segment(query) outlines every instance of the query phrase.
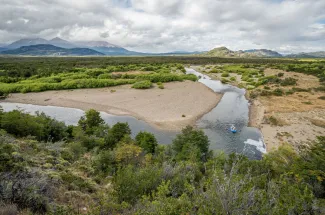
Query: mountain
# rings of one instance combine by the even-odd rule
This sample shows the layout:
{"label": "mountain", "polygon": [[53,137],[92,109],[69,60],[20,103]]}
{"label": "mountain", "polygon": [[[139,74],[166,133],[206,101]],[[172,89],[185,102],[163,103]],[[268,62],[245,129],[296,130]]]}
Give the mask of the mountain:
{"label": "mountain", "polygon": [[78,46],[68,41],[62,39],[58,37],[56,37],[54,38],[50,40],[49,40],[47,44],[48,44],[64,48],[75,48]]}
{"label": "mountain", "polygon": [[253,49],[249,50],[246,50],[243,52],[248,53],[255,54],[255,55],[263,57],[282,57],[282,55],[275,51],[270,50],[266,49]]}
{"label": "mountain", "polygon": [[304,53],[304,52],[296,54],[291,54],[286,56],[286,57],[293,58],[325,58],[325,51],[320,51],[318,52],[314,52]]}
{"label": "mountain", "polygon": [[108,48],[119,47],[119,46],[109,43],[105,41],[79,41],[74,44],[76,44],[81,47],[104,47]]}
{"label": "mountain", "polygon": [[7,50],[7,48],[1,47],[0,48],[0,52]]}
{"label": "mountain", "polygon": [[274,51],[269,50],[265,49],[259,49],[257,50],[255,49],[243,51],[242,50],[236,51],[229,50],[228,48],[224,47],[217,47],[219,48],[215,48],[207,52],[200,54],[201,56],[218,57],[230,57],[249,58],[268,57],[282,57],[282,55]]}
{"label": "mountain", "polygon": [[12,43],[9,45],[3,48],[12,49],[16,49],[21,47],[24,46],[36,45],[41,44],[48,44],[48,41],[42,38],[28,38],[24,39],[21,39]]}
{"label": "mountain", "polygon": [[144,55],[144,53],[142,53],[130,51],[122,47],[109,43],[105,41],[80,41],[75,43],[80,47],[83,47],[90,48],[97,51],[105,54],[106,55]]}
{"label": "mountain", "polygon": [[77,48],[67,49],[55,46],[48,44],[38,44],[40,45],[36,45],[24,46],[16,49],[4,51],[0,52],[0,54],[15,55],[21,55],[40,56],[100,56],[104,55],[104,54],[88,48]]}

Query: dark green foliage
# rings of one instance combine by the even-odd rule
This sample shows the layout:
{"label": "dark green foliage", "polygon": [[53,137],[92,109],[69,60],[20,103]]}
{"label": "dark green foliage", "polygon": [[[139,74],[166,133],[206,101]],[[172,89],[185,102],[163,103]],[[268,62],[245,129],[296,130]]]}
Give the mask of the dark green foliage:
{"label": "dark green foliage", "polygon": [[176,154],[176,160],[186,160],[190,159],[201,160],[206,161],[206,160],[209,156],[209,140],[202,130],[196,130],[192,128],[194,127],[187,126],[187,127],[183,129],[181,134],[177,135],[176,139],[172,142],[172,147]]}
{"label": "dark green foliage", "polygon": [[144,195],[152,192],[158,187],[162,180],[161,173],[162,175],[162,170],[157,166],[150,166],[152,165],[146,167],[138,169],[132,166],[128,166],[124,168],[118,170],[113,180],[115,189],[116,190],[119,202],[123,202],[123,201],[134,204],[137,201]]}
{"label": "dark green foliage", "polygon": [[103,150],[105,151],[101,151],[96,157],[93,162],[93,166],[98,173],[101,174],[113,173],[115,169],[115,159],[113,151],[107,150]]}
{"label": "dark green foliage", "polygon": [[56,121],[57,120],[52,119],[44,114],[38,114],[35,116],[29,115],[17,110],[1,114],[1,127],[10,133],[19,137],[25,137],[29,135],[37,137],[38,140],[49,141],[56,141],[64,139],[67,135],[67,128],[64,123]]}
{"label": "dark green foliage", "polygon": [[152,85],[151,81],[145,80],[143,81],[139,81],[133,84],[132,87],[132,88],[139,89],[148,89],[152,87]]}
{"label": "dark green foliage", "polygon": [[311,185],[315,195],[319,198],[325,198],[325,137],[318,137],[318,138],[312,147],[303,152],[301,156],[295,164],[295,171],[302,177]]}
{"label": "dark green foliage", "polygon": [[109,148],[114,148],[118,142],[122,140],[122,138],[123,138],[128,135],[131,135],[131,131],[128,124],[126,123],[116,123],[109,131],[107,135],[105,137],[105,143],[104,147]]}
{"label": "dark green foliage", "polygon": [[283,90],[279,88],[276,88],[272,93],[273,95],[278,96],[283,96],[284,94]]}
{"label": "dark green foliage", "polygon": [[103,124],[104,124],[104,120],[101,117],[99,112],[93,109],[89,109],[91,110],[86,111],[86,113],[84,117],[81,117],[81,118],[78,123],[78,124],[82,129],[88,133],[93,133],[94,126],[95,127],[97,127]]}
{"label": "dark green foliage", "polygon": [[319,97],[318,98],[318,99],[325,100],[325,96],[321,96]]}
{"label": "dark green foliage", "polygon": [[156,148],[158,145],[157,141],[154,135],[150,133],[146,132],[142,131],[144,132],[139,132],[135,138],[136,142],[137,145],[141,147],[145,151],[148,153],[154,153]]}

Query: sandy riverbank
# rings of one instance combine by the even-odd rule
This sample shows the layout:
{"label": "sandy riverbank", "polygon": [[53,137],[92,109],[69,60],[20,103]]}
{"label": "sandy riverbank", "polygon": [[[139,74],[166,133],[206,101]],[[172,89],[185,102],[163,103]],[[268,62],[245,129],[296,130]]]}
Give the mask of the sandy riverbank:
{"label": "sandy riverbank", "polygon": [[[285,143],[292,145],[298,151],[302,145],[307,144],[314,140],[318,136],[325,136],[325,109],[315,109],[307,111],[301,112],[272,112],[272,116],[280,120],[280,125],[276,126],[265,123],[264,114],[265,108],[260,101],[256,100],[252,104],[250,111],[250,126],[256,127],[260,129],[263,135],[266,146],[267,151],[275,150],[280,146]],[[266,117],[270,116],[270,114],[266,113]]]}
{"label": "sandy riverbank", "polygon": [[[291,95],[281,96],[268,96],[270,97],[261,96],[251,102],[250,113],[250,126],[260,128],[268,151],[276,149],[284,143],[288,143],[293,146],[298,150],[301,146],[314,140],[318,136],[325,136],[325,100],[320,99],[318,98],[325,95],[321,92],[297,92]],[[297,79],[297,85],[295,86],[303,89],[320,86],[318,79],[316,77],[294,72],[285,72],[281,70],[267,69],[265,71],[265,75],[275,75],[280,72],[284,72],[284,77],[289,77]],[[277,125],[271,125],[267,123],[269,117],[272,117],[277,120]],[[288,90],[291,86],[287,87],[281,87]],[[271,86],[271,90],[276,87]]]}
{"label": "sandy riverbank", "polygon": [[146,90],[141,90],[133,89],[128,85],[106,88],[69,90],[59,91],[49,91],[37,93],[19,94],[12,94],[3,102],[11,102],[40,105],[48,105],[66,107],[78,108],[83,110],[87,110],[92,108],[97,110],[116,115],[129,115],[145,121],[161,129],[172,130],[179,130],[187,125],[194,125],[195,121],[203,115],[213,109],[221,99],[222,95],[215,93],[202,84],[197,82],[186,81],[180,82],[164,83],[165,89],[160,89],[156,87]]}

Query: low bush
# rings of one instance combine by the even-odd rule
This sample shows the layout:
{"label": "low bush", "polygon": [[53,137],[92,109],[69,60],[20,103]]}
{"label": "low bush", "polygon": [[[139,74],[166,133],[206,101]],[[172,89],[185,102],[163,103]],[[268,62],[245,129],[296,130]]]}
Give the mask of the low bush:
{"label": "low bush", "polygon": [[283,77],[284,75],[284,73],[280,72],[282,73],[278,73],[277,76],[279,77]]}
{"label": "low bush", "polygon": [[296,79],[289,77],[290,78],[286,78],[282,80],[281,81],[281,86],[285,86],[296,85],[297,83],[297,79]]}
{"label": "low bush", "polygon": [[221,77],[229,77],[229,73],[225,72],[223,73],[222,73]]}
{"label": "low bush", "polygon": [[283,90],[279,88],[278,88],[273,91],[273,95],[278,96],[283,96],[284,94]]}
{"label": "low bush", "polygon": [[325,96],[321,96],[319,97],[318,98],[318,99],[325,100]]}
{"label": "low bush", "polygon": [[133,84],[132,87],[132,88],[139,89],[148,89],[152,87],[152,85],[151,81],[145,80],[144,81],[140,81]]}
{"label": "low bush", "polygon": [[231,76],[230,81],[236,81],[236,77],[232,77]]}

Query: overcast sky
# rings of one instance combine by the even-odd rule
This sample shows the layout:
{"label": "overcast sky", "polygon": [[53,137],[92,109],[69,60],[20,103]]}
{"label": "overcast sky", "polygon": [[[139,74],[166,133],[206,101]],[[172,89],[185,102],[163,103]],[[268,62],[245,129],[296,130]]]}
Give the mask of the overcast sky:
{"label": "overcast sky", "polygon": [[18,39],[40,37],[50,39],[57,36],[71,41],[86,40],[103,40],[132,50],[139,51],[161,52],[178,50],[195,51],[207,50],[220,46],[226,46],[233,50],[257,48],[268,48],[284,53],[292,52],[325,50],[325,0],[0,0],[0,43],[8,43]]}

